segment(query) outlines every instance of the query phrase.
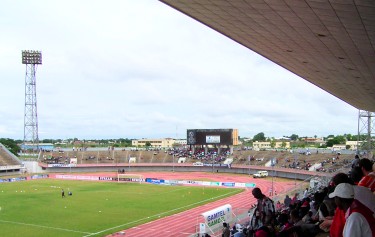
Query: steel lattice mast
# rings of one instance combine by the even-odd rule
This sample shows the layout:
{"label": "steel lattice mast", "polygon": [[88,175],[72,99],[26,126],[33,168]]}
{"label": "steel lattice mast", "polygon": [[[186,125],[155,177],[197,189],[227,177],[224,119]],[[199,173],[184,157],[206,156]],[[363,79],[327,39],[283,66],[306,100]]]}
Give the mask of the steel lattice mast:
{"label": "steel lattice mast", "polygon": [[24,137],[23,141],[24,145],[30,144],[33,149],[39,150],[38,125],[37,108],[36,85],[36,73],[37,65],[42,64],[42,56],[41,51],[28,50],[24,50],[22,53],[22,64],[26,64],[25,89],[25,96],[24,119]]}
{"label": "steel lattice mast", "polygon": [[359,110],[358,125],[358,143],[362,141],[361,147],[359,143],[358,146],[358,150],[366,151],[368,158],[371,159],[372,157],[372,152],[374,148],[373,143],[373,137],[375,134],[375,123],[374,117],[375,119],[375,113],[369,111]]}

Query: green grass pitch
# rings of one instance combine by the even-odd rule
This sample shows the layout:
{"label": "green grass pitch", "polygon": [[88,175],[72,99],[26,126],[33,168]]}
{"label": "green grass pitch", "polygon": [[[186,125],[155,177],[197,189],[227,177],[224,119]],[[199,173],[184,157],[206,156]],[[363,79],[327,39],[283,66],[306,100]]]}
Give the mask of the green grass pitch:
{"label": "green grass pitch", "polygon": [[[0,183],[0,224],[1,236],[40,237],[60,237],[64,236],[75,237],[103,236],[166,216],[176,213],[241,192],[241,189],[218,188],[175,186],[166,186],[147,184],[107,182],[75,181],[44,179],[9,183]],[[65,198],[60,197],[62,187],[65,191]],[[67,196],[70,189],[72,196]]]}

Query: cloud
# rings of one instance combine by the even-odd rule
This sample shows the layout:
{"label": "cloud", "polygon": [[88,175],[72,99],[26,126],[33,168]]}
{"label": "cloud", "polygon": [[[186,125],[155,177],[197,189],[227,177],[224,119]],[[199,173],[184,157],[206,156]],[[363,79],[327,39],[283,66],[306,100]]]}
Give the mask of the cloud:
{"label": "cloud", "polygon": [[28,49],[43,50],[43,64],[37,69],[37,95],[40,138],[117,138],[121,137],[136,138],[184,137],[188,128],[238,128],[241,136],[251,136],[264,131],[266,136],[299,135],[319,135],[355,133],[356,129],[357,110],[322,90],[246,48],[198,22],[157,1],[47,1],[31,0],[27,1],[3,1],[0,11],[0,26],[2,30],[0,41],[0,79],[4,89],[0,95],[0,136],[23,139],[23,126],[25,65],[21,65],[21,50]]}

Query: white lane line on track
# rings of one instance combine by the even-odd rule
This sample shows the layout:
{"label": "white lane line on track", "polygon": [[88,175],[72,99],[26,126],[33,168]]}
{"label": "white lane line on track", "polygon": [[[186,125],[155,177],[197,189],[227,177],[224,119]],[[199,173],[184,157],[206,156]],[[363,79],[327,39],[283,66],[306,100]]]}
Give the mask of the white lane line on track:
{"label": "white lane line on track", "polygon": [[[135,229],[133,228],[128,229],[126,233],[130,237],[146,235],[150,232],[149,228],[161,230],[167,228],[174,231],[171,232],[177,233],[182,236],[187,236],[191,235],[195,232],[195,228],[191,232],[187,232],[192,228],[190,227],[186,227],[186,223],[190,223],[186,217],[189,216],[189,218],[192,214],[191,210],[188,210],[189,213],[187,215],[185,212],[173,215],[174,218],[172,222],[170,216],[166,219],[162,221],[156,220],[152,223],[158,223],[157,225],[150,223],[146,223],[142,225]],[[222,205],[228,203],[228,200],[232,200],[230,202],[232,205],[233,209],[238,208],[242,208],[246,209],[246,213],[249,208],[256,200],[251,194],[251,188],[249,188],[245,191],[234,196],[229,197],[229,199],[223,199],[214,202],[206,205],[214,204],[212,208],[216,206]],[[195,218],[205,211],[210,209],[209,207],[201,208],[205,206],[196,207],[201,211],[194,210],[194,214],[195,212],[194,218]],[[276,190],[281,194],[281,189],[285,187],[281,185],[275,185]],[[263,183],[257,186],[265,190],[268,185]],[[182,227],[178,223],[184,223]],[[189,235],[182,234],[184,233],[189,233]],[[157,237],[164,236],[159,234]],[[197,223],[193,223],[193,225]]]}
{"label": "white lane line on track", "polygon": [[[193,209],[188,210],[185,212],[180,213],[180,215],[175,215],[169,216],[162,220],[155,220],[155,221],[143,224],[137,228],[131,228],[125,231],[127,236],[131,237],[140,236],[146,236],[150,233],[150,229],[164,230],[167,229],[176,234],[172,236],[185,236],[185,237],[193,235],[196,231],[196,221],[198,216],[202,213],[215,207],[223,205],[228,203],[228,199],[222,199],[206,205],[197,207]],[[250,189],[246,189],[245,191],[239,194],[227,198],[231,200],[236,199],[237,195],[241,195],[241,197],[247,201]],[[153,236],[158,237],[169,236],[164,233],[166,231],[161,231],[159,232],[153,232]],[[249,204],[244,206],[250,206]],[[195,220],[192,223],[191,220]],[[186,225],[188,223],[191,225]]]}
{"label": "white lane line on track", "polygon": [[20,225],[32,226],[35,227],[44,228],[58,230],[69,232],[72,232],[86,234],[91,234],[90,232],[86,232],[74,230],[62,228],[46,226],[33,224],[19,222],[11,221],[0,220],[0,222],[7,223],[15,224]]}
{"label": "white lane line on track", "polygon": [[[167,217],[162,220],[156,220],[152,222],[146,223],[141,225],[136,228],[134,227],[127,230],[124,230],[129,237],[142,236],[146,236],[150,233],[149,229],[151,228],[161,230],[165,229],[167,227],[174,232],[179,233],[174,236],[189,236],[196,231],[192,226],[196,224],[195,221],[191,222],[192,218],[183,218],[188,216],[191,217],[192,214],[195,213],[194,218],[207,210],[210,210],[208,206],[204,205],[196,208],[185,211],[188,213],[184,212]],[[251,192],[251,188],[247,188],[246,191],[234,196],[230,197],[231,202],[233,209],[238,208],[243,208],[248,209],[253,203],[254,205],[256,199],[252,196]],[[279,193],[284,193],[284,191],[290,189],[283,183],[275,183],[275,189]],[[263,182],[263,179],[262,182],[257,183],[257,187],[261,188],[261,190],[267,190],[271,185],[267,182]],[[209,204],[207,205],[213,204],[212,208],[227,203],[229,199],[222,199]],[[161,237],[166,236],[161,233],[154,234],[155,237]],[[185,226],[188,223],[192,225],[189,227]],[[189,235],[183,235],[184,232],[189,233]],[[184,223],[182,229],[180,223]],[[193,228],[192,233],[189,232],[191,228]],[[171,217],[173,216],[173,220]]]}
{"label": "white lane line on track", "polygon": [[113,227],[107,229],[94,233],[88,233],[90,234],[83,236],[86,237],[93,236],[110,230],[125,226],[140,222],[147,219],[160,216],[172,212],[182,209],[199,204],[210,200],[215,200],[215,199],[227,196],[229,196],[233,193],[237,192],[238,191],[234,191],[221,195],[217,196],[214,198],[207,199],[194,203],[181,207],[161,213],[150,216],[151,217],[144,218],[130,222],[126,223]]}

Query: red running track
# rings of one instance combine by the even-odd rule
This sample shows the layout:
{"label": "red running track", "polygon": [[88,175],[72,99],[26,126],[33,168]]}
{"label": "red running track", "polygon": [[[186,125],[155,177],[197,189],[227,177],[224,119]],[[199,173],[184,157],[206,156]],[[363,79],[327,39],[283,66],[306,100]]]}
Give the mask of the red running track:
{"label": "red running track", "polygon": [[[230,204],[233,210],[241,208],[248,209],[256,202],[255,198],[251,194],[251,189],[246,189],[245,191],[239,194],[207,204],[179,213],[169,216],[144,224],[121,231],[107,236],[123,236],[125,232],[126,237],[150,236],[157,237],[186,237],[195,233],[198,219],[197,219],[201,214],[205,212],[226,204]],[[191,180],[193,176],[195,180],[205,180],[209,179],[213,181],[226,182],[245,182],[256,183],[257,187],[259,187],[266,196],[272,184],[270,180],[255,179],[242,175],[232,175],[216,173],[213,174],[197,172],[191,173],[179,173],[149,172],[147,173],[136,173],[141,174],[145,177],[150,177],[162,179],[178,179]],[[294,181],[289,182],[274,182],[274,190],[278,193],[283,193],[295,187]]]}

